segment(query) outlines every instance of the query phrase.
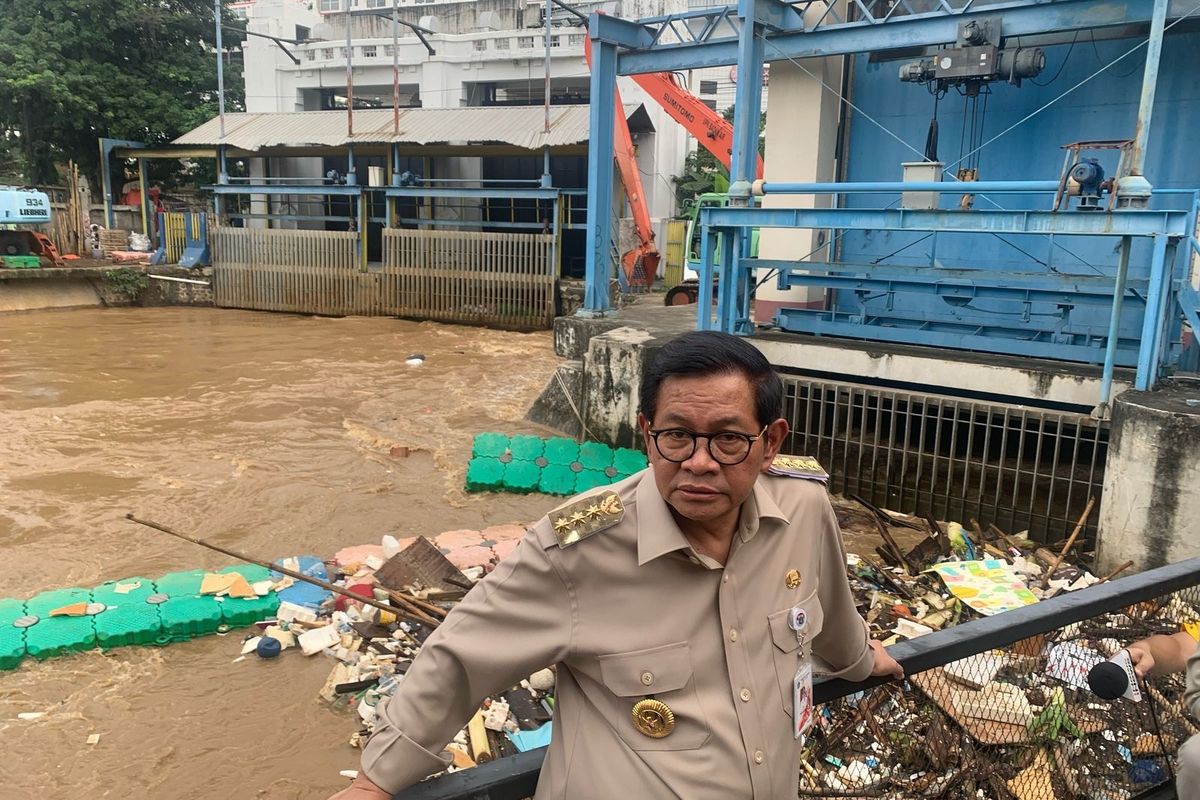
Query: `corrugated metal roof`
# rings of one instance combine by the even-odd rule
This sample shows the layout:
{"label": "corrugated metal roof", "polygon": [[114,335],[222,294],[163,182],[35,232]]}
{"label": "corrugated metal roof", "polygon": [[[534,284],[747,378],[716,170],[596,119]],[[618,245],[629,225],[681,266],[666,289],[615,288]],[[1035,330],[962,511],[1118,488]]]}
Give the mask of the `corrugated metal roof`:
{"label": "corrugated metal roof", "polygon": [[[399,135],[393,134],[393,112],[389,109],[355,110],[353,121],[355,135],[347,138],[347,112],[327,111],[225,114],[225,139],[219,139],[219,122],[214,118],[175,140],[174,145],[205,146],[223,144],[246,151],[275,147],[342,146],[351,143],[439,144],[460,142],[509,144],[529,150],[582,143],[589,139],[589,107],[585,105],[551,106],[551,131],[544,134],[544,108],[540,106],[400,109]],[[639,105],[626,105],[627,116],[635,112]]]}

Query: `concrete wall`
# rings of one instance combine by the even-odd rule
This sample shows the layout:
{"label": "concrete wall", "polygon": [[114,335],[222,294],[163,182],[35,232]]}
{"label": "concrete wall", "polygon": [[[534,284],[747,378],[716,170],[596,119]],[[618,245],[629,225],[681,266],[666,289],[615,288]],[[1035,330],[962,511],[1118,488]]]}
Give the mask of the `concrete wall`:
{"label": "concrete wall", "polygon": [[1200,464],[1200,379],[1167,381],[1162,389],[1151,392],[1127,391],[1115,400],[1097,537],[1098,573],[1107,573],[1127,561],[1133,561],[1135,570],[1144,570],[1200,555]]}
{"label": "concrete wall", "polygon": [[[151,279],[139,298],[133,299],[117,292],[106,278],[106,272],[121,266],[111,265],[102,267],[74,267],[31,270],[0,270],[0,313],[96,306],[171,306],[178,305],[211,306],[213,302],[211,287],[189,283]],[[203,281],[211,281],[211,269],[184,269],[168,266],[153,267],[129,266],[130,269],[141,270],[148,274]]]}
{"label": "concrete wall", "polygon": [[[839,86],[841,81],[841,61],[838,57],[802,61],[804,69],[789,61],[778,61],[771,64],[771,77],[777,100],[767,113],[764,176],[767,181],[805,182],[834,180],[836,173],[835,155],[839,128],[839,99],[821,85]],[[765,229],[760,233],[759,254],[761,258],[827,260],[829,252],[828,231]],[[780,291],[773,280],[769,280],[757,289],[753,314],[755,321],[768,322],[780,307],[822,306],[823,290],[802,288]],[[831,197],[767,195],[763,200],[763,207],[829,207]]]}

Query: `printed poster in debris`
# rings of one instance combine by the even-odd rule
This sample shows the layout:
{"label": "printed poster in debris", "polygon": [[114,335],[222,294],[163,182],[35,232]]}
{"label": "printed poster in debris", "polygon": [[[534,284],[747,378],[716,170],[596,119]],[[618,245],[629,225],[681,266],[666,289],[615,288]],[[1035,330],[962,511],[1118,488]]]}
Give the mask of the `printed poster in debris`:
{"label": "printed poster in debris", "polygon": [[928,570],[939,575],[951,593],[973,609],[984,615],[988,616],[1036,603],[1037,599],[1016,574],[1010,571],[1006,563],[998,559],[947,562],[935,565]]}

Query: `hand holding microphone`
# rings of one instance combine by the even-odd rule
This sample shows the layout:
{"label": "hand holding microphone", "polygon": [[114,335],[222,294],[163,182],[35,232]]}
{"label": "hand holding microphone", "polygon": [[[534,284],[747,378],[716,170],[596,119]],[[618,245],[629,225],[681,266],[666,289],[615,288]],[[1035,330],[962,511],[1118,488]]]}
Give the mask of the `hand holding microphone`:
{"label": "hand holding microphone", "polygon": [[1153,664],[1153,658],[1147,651],[1136,651],[1141,654],[1136,660],[1130,648],[1121,650],[1108,660],[1100,662],[1091,668],[1087,677],[1088,684],[1094,694],[1103,699],[1112,700],[1122,697],[1138,702],[1142,699],[1139,680]]}

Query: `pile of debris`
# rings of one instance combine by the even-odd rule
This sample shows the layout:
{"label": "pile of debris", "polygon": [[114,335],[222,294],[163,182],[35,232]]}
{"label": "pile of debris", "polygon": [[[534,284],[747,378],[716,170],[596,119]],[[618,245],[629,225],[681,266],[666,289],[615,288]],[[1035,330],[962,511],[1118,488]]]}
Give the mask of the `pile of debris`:
{"label": "pile of debris", "polygon": [[[822,706],[802,757],[801,796],[995,798],[1046,800],[1084,796],[1115,800],[1131,796],[1130,786],[1160,781],[1168,768],[1164,757],[1196,728],[1179,712],[1182,682],[1162,680],[1149,699],[1164,718],[1160,728],[1146,720],[1150,703],[1104,702],[1087,691],[1086,671],[1134,639],[1200,618],[1199,609],[1176,597],[1030,638],[1002,651],[983,652],[938,669],[910,676],[906,685],[890,685]],[[336,707],[353,711],[359,723],[349,742],[360,748],[374,728],[376,707],[392,693],[426,639],[470,588],[514,548],[524,528],[513,524],[486,531],[452,531],[430,540],[418,537],[405,547],[389,536],[380,544],[346,548],[327,563],[338,586],[363,602],[329,594],[309,608],[282,602],[276,619],[261,624],[261,635],[244,642],[243,656],[255,651],[269,657],[294,646],[307,654],[325,653],[336,661],[319,696]],[[875,637],[889,644],[1106,581],[1067,559],[1086,521],[1087,511],[1067,541],[1050,549],[992,526],[986,532],[971,519],[970,527],[884,511],[858,499],[833,498],[849,551],[846,569],[861,612]],[[488,698],[451,745],[454,771],[549,743],[554,699],[554,670],[545,668],[504,693]]]}
{"label": "pile of debris", "polygon": [[[1198,727],[1181,712],[1184,686],[1181,676],[1159,678],[1148,688],[1145,702],[1131,702],[1132,688],[1122,700],[1104,701],[1091,692],[1086,679],[1092,666],[1117,654],[1129,642],[1157,633],[1173,633],[1200,619],[1200,594],[1172,595],[1029,638],[1005,649],[986,651],[908,678],[906,686],[890,685],[822,706],[802,757],[801,796],[905,798],[919,797],[1054,800],[1081,797],[1123,800],[1170,775],[1170,756]],[[956,522],[944,523],[881,510],[863,501],[834,500],[847,540],[874,527],[878,543],[874,553],[849,553],[846,566],[859,607],[875,637],[888,644],[1104,582],[1131,566],[1127,564],[1100,578],[1068,559],[1094,503],[1090,503],[1069,538],[1049,548],[991,526],[985,531],[972,519],[970,533]]]}
{"label": "pile of debris", "polygon": [[[392,536],[384,536],[381,544],[345,548],[320,567],[338,591],[316,592],[302,603],[282,602],[274,619],[260,622],[257,631],[243,641],[240,659],[255,654],[270,659],[293,647],[308,656],[325,654],[336,662],[318,695],[334,707],[354,711],[360,723],[350,737],[350,745],[360,748],[375,728],[377,704],[392,694],[428,636],[444,621],[452,607],[516,544],[511,538],[489,539],[475,531],[450,531],[432,541],[420,536],[403,547]],[[555,679],[553,669],[542,669],[509,690],[487,700],[450,746],[454,759],[452,771],[549,744]],[[445,544],[452,561],[438,544]]]}

